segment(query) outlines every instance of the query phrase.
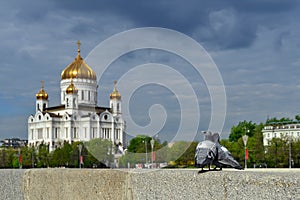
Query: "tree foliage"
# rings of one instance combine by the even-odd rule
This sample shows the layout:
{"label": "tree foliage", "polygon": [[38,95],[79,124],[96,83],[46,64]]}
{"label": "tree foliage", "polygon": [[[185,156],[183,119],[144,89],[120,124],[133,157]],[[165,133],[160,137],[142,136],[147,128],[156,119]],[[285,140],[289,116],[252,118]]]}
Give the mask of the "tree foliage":
{"label": "tree foliage", "polygon": [[[290,141],[286,138],[274,138],[267,147],[263,146],[263,136],[262,131],[264,123],[256,124],[251,121],[240,121],[237,125],[232,127],[231,132],[228,139],[221,140],[220,143],[224,146],[231,152],[233,157],[244,166],[245,158],[245,149],[242,136],[246,134],[249,136],[247,146],[249,154],[249,158],[247,162],[248,167],[253,167],[255,164],[266,163],[268,167],[289,167],[289,148],[291,151],[291,155],[293,167],[300,167],[300,140],[292,140]],[[110,140],[95,139],[85,143],[73,142],[72,144],[64,143],[54,151],[49,154],[49,145],[43,144],[38,147],[22,147],[20,150],[23,159],[22,168],[39,167],[79,167],[79,144],[83,145],[81,153],[84,161],[84,167],[106,166],[110,166],[113,161],[114,146]],[[155,152],[156,158],[155,162],[160,163],[166,162],[170,165],[177,167],[189,167],[194,165],[194,160],[195,150],[198,142],[177,141],[170,144],[166,142],[162,143],[155,138],[153,151]],[[139,163],[151,163],[152,150],[151,145],[151,137],[141,135],[131,140],[125,155],[122,156],[119,161],[119,166],[127,168],[128,164],[132,167]],[[19,154],[18,149],[8,148],[0,148],[0,168],[19,168]],[[281,124],[292,120],[288,118],[275,119],[277,118],[269,118],[266,123],[277,122]],[[295,120],[299,121],[300,116],[296,115]]]}
{"label": "tree foliage", "polygon": [[[194,142],[180,141],[167,145],[167,143],[165,142],[161,144],[159,140],[155,140],[154,147],[156,158],[155,162],[160,163],[168,163],[172,165],[177,166],[185,167],[194,165],[194,161],[195,151],[198,142]],[[121,167],[127,167],[129,162],[130,166],[132,166],[139,163],[144,164],[146,163],[146,156],[148,159],[147,163],[151,163],[151,153],[152,149],[147,148],[147,157],[145,153],[146,151],[145,141],[149,141],[148,146],[151,148],[150,141],[153,138],[146,136],[138,136],[130,141],[130,145],[128,146],[128,150],[125,155],[121,157],[120,162]]]}
{"label": "tree foliage", "polygon": [[[300,140],[294,140],[290,141],[286,138],[273,138],[269,146],[265,147],[263,144],[263,137],[262,130],[264,126],[264,123],[256,124],[249,122],[244,121],[239,123],[237,126],[233,126],[231,130],[232,130],[228,140],[225,139],[221,141],[221,144],[229,149],[235,159],[240,162],[240,164],[244,165],[245,158],[245,154],[244,145],[241,136],[244,135],[240,133],[244,130],[245,125],[253,125],[254,127],[247,135],[249,136],[247,144],[249,155],[249,159],[247,162],[250,167],[262,163],[266,163],[268,167],[289,167],[289,142],[291,142],[291,153],[294,167],[300,167]],[[292,120],[288,118],[283,118],[279,119],[275,118],[271,118],[266,121],[266,123],[270,123],[274,122],[276,123],[289,122]],[[300,116],[295,116],[296,120]]]}
{"label": "tree foliage", "polygon": [[[79,152],[78,145],[81,144],[82,148],[81,154],[83,158],[84,163],[84,167],[104,167],[109,166],[113,159],[112,160],[113,154],[112,156],[113,149],[111,148],[112,144],[109,140],[94,139],[84,144],[79,142],[74,142],[70,144],[66,142],[52,152],[49,152],[49,146],[45,144],[41,144],[40,146],[36,147],[22,147],[20,150],[22,157],[22,168],[31,168],[54,167],[79,167]],[[19,168],[19,157],[18,148],[0,148],[0,168]],[[99,157],[99,153],[105,155],[100,158]],[[90,151],[85,148],[90,147]],[[91,153],[95,151],[97,153]],[[96,155],[98,158],[95,158]]]}
{"label": "tree foliage", "polygon": [[255,123],[252,123],[252,121],[241,121],[243,122],[239,122],[237,126],[233,126],[231,129],[231,132],[229,136],[229,141],[233,142],[237,142],[239,138],[246,134],[247,135],[251,137],[253,136],[255,131],[256,125]]}
{"label": "tree foliage", "polygon": [[[275,117],[271,118],[269,118],[266,120],[266,124],[274,123],[283,122],[291,122],[294,120],[292,119],[283,117],[283,118],[278,119]],[[298,118],[296,114],[295,118]]]}
{"label": "tree foliage", "polygon": [[[152,138],[154,140],[153,151],[155,152],[156,158],[156,162],[165,162],[167,154],[166,150],[164,147],[168,144],[165,142],[161,144],[159,140],[157,138],[153,138],[145,135],[138,135],[130,141],[126,154],[120,158],[120,166],[123,167],[127,167],[129,162],[129,166],[133,166],[136,164],[141,163],[145,164],[147,162],[147,163],[151,163],[152,157],[151,159],[152,153],[151,155],[152,149],[151,142]],[[147,156],[146,154],[147,151]],[[147,157],[147,161],[146,160]]]}
{"label": "tree foliage", "polygon": [[247,162],[251,165],[253,165],[257,163],[262,163],[266,162],[265,155],[265,150],[263,144],[263,139],[262,130],[264,126],[264,124],[260,123],[261,124],[256,124],[251,121],[241,121],[243,122],[239,122],[237,126],[233,126],[228,140],[225,139],[221,141],[221,144],[227,148],[232,154],[235,159],[242,165],[244,165],[245,161],[245,148],[242,136],[246,134],[248,136],[247,147],[249,153],[248,154],[248,158]]}
{"label": "tree foliage", "polygon": [[[151,146],[150,142],[152,138],[148,136],[142,135],[138,135],[138,136],[134,138],[131,140],[129,145],[127,149],[129,151],[127,152],[138,153],[146,153],[146,149],[148,153],[150,150],[151,152]],[[155,144],[154,146],[156,146]]]}
{"label": "tree foliage", "polygon": [[96,139],[90,140],[90,141],[85,143],[85,147],[87,148],[89,154],[88,155],[89,159],[97,159],[93,161],[96,162],[98,161],[107,165],[111,165],[110,164],[113,160],[113,153],[114,149],[111,141],[103,139],[98,138]]}
{"label": "tree foliage", "polygon": [[[174,148],[177,146],[178,150],[176,151],[175,156],[179,156],[177,159],[175,158],[174,157],[176,165],[188,167],[189,166],[194,166],[195,152],[198,142],[177,142],[179,143],[175,143],[174,145],[170,150],[171,155],[172,153]],[[182,150],[181,151],[181,152],[178,151]]]}

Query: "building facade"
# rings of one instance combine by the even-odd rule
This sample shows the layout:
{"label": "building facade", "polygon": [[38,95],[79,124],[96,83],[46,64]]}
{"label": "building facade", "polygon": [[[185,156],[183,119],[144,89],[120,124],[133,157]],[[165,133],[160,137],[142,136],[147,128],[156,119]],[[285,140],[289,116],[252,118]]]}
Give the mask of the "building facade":
{"label": "building facade", "polygon": [[78,52],[75,60],[62,71],[60,84],[61,104],[56,106],[49,106],[48,95],[45,90],[43,82],[41,89],[36,95],[35,114],[29,116],[28,121],[28,142],[29,146],[37,146],[43,143],[49,145],[49,151],[52,151],[61,146],[65,142],[71,143],[75,141],[88,141],[95,138],[107,139],[122,149],[122,145],[125,144],[125,122],[122,117],[121,106],[121,96],[116,87],[116,80],[114,83],[113,91],[110,95],[110,103],[109,107],[101,107],[97,106],[97,78],[95,73],[82,58],[80,54],[80,43],[78,40]]}
{"label": "building facade", "polygon": [[264,146],[268,146],[270,142],[273,138],[279,138],[289,140],[299,140],[300,138],[300,123],[298,122],[293,123],[291,122],[275,122],[277,123],[272,123],[265,126],[262,131],[263,135],[263,142]]}
{"label": "building facade", "polygon": [[22,147],[27,146],[28,142],[28,140],[24,140],[19,138],[9,138],[5,139],[1,141],[0,142],[1,143],[2,143],[0,147],[4,147],[7,148],[11,147],[14,148],[18,148]]}

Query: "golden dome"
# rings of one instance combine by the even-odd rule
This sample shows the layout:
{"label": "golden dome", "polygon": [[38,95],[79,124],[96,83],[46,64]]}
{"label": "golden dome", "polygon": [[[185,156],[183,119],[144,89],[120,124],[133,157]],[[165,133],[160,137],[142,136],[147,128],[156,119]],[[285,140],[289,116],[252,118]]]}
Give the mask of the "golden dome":
{"label": "golden dome", "polygon": [[71,84],[67,87],[66,92],[68,94],[77,94],[78,90],[73,83],[73,80],[71,80]]}
{"label": "golden dome", "polygon": [[44,88],[44,81],[41,81],[42,85],[40,91],[36,94],[36,98],[39,100],[48,100],[48,95],[45,91]]}
{"label": "golden dome", "polygon": [[110,95],[110,99],[116,99],[120,100],[121,99],[121,95],[118,91],[116,87],[117,81],[114,81],[114,90],[113,91]]}
{"label": "golden dome", "polygon": [[78,46],[78,54],[74,61],[63,70],[61,74],[61,79],[67,79],[78,78],[95,80],[97,79],[96,76],[95,72],[88,66],[83,59],[80,54],[80,45],[81,45],[80,41],[77,42]]}

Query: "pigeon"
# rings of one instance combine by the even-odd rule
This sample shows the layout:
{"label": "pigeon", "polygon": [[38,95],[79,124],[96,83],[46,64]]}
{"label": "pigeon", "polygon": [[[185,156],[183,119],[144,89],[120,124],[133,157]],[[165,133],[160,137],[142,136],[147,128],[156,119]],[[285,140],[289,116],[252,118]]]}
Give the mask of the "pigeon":
{"label": "pigeon", "polygon": [[243,167],[236,161],[228,150],[228,149],[223,146],[219,143],[220,137],[221,136],[217,133],[213,133],[213,134],[209,131],[207,132],[203,132],[204,136],[204,141],[198,143],[197,148],[196,146],[195,161],[195,166],[203,169],[198,173],[204,172],[204,167],[207,166],[209,167],[208,171],[211,171],[210,166],[212,165],[216,165],[214,166],[216,167],[211,170],[217,171],[217,167],[219,167],[221,171],[223,167],[232,167],[236,169],[243,169]]}
{"label": "pigeon", "polygon": [[228,149],[223,146],[219,144],[218,143],[218,148],[217,146],[218,151],[218,155],[217,159],[214,163],[216,166],[221,168],[224,167],[229,167],[227,166],[237,169],[243,169],[243,167],[236,161],[228,150]]}

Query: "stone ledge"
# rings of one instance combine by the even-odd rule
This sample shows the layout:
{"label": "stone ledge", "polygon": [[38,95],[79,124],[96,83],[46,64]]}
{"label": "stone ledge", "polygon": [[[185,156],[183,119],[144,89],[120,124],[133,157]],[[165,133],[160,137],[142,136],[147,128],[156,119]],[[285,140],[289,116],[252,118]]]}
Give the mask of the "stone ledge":
{"label": "stone ledge", "polygon": [[179,169],[151,170],[83,169],[60,169],[55,169],[6,170],[0,170],[0,174],[2,182],[0,186],[0,199],[24,199],[28,200],[41,199],[120,199],[128,200],[137,199],[235,199],[300,199],[300,169],[260,169],[240,171],[236,170],[225,170],[217,172],[209,172],[201,174],[196,173],[199,170]]}

